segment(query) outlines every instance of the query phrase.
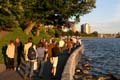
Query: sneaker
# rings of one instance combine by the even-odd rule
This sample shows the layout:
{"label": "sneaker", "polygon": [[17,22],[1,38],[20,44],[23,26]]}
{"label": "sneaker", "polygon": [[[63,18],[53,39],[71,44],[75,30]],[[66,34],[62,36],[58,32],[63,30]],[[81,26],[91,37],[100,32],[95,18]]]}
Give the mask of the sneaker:
{"label": "sneaker", "polygon": [[18,72],[20,69],[20,67],[18,67]]}

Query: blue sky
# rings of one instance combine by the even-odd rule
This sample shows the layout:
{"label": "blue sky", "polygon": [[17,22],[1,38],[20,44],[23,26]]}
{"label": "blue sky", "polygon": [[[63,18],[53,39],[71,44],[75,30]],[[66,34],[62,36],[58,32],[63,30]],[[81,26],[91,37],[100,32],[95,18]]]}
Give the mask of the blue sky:
{"label": "blue sky", "polygon": [[96,8],[92,10],[92,12],[83,16],[81,16],[81,20],[79,24],[77,26],[78,29],[80,29],[80,25],[85,23],[89,23],[91,26],[91,30],[94,31],[98,31],[100,33],[115,33],[120,32],[120,0],[96,0]]}

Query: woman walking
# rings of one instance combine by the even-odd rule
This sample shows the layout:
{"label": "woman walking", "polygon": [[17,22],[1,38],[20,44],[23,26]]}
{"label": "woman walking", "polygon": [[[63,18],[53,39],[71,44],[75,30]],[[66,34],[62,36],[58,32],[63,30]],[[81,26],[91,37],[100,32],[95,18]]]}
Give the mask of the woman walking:
{"label": "woman walking", "polygon": [[52,68],[51,72],[53,76],[53,78],[55,78],[57,65],[58,63],[58,56],[60,52],[59,43],[57,43],[56,42],[55,47],[52,48],[52,56],[51,60],[52,64]]}
{"label": "woman walking", "polygon": [[8,68],[13,70],[14,68],[14,61],[15,49],[14,41],[12,40],[10,40],[10,41],[7,48],[6,54],[8,58]]}

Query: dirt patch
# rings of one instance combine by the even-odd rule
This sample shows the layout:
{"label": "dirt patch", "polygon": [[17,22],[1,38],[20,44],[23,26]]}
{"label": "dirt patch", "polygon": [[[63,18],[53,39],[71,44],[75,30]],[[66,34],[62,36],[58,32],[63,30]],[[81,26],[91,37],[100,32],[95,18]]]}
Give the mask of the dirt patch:
{"label": "dirt patch", "polygon": [[9,31],[0,31],[0,38],[1,38],[7,35],[8,33],[9,35]]}

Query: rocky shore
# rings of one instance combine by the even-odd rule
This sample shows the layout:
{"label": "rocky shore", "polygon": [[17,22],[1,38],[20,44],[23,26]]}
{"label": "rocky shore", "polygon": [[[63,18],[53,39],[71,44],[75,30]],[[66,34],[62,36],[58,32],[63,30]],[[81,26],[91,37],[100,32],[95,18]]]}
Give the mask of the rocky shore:
{"label": "rocky shore", "polygon": [[[120,78],[115,77],[112,73],[111,73],[104,75],[92,75],[90,72],[90,71],[92,68],[90,64],[90,60],[88,59],[84,59],[84,61],[79,61],[78,65],[76,67],[75,71],[74,80],[120,80]],[[83,58],[84,58],[84,57],[83,56]]]}

